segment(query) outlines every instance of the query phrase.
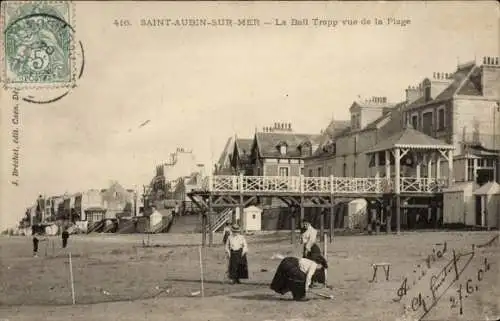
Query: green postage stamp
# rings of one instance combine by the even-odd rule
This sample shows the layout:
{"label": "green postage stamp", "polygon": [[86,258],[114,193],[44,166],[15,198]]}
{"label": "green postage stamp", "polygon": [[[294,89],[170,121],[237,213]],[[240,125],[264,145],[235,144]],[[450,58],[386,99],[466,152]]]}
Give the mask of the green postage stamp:
{"label": "green postage stamp", "polygon": [[75,82],[74,50],[75,46],[74,35],[74,10],[71,2],[55,1],[22,2],[14,1],[3,1],[2,6],[1,26],[3,35],[2,48],[2,81],[7,88],[38,88],[71,87]]}

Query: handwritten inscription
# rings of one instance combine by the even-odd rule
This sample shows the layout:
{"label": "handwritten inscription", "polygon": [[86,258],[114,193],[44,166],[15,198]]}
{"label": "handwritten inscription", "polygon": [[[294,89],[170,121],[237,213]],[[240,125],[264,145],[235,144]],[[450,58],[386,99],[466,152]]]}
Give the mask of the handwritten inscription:
{"label": "handwritten inscription", "polygon": [[[429,254],[425,260],[426,266],[419,264],[416,267],[413,271],[413,275],[419,279],[413,279],[413,286],[419,281],[426,275],[428,270],[432,268],[433,264],[434,263],[444,257],[444,256],[447,251],[447,244],[446,242],[443,244],[435,244],[438,246],[443,246],[442,249],[438,249],[437,252],[435,247],[434,247],[431,254]],[[398,298],[394,299],[394,301],[399,302],[407,293],[410,288],[408,284],[408,277],[405,277],[400,287],[396,292]]]}
{"label": "handwritten inscription", "polygon": [[[413,318],[419,320],[423,319],[440,301],[449,291],[453,286],[458,284],[456,295],[449,296],[450,305],[451,309],[458,308],[461,315],[463,314],[463,301],[468,297],[479,291],[481,287],[481,282],[486,274],[490,269],[491,263],[485,258],[481,259],[482,265],[475,271],[471,271],[468,267],[476,256],[475,245],[472,245],[472,251],[464,253],[457,253],[455,249],[451,251],[452,256],[436,271],[434,263],[445,257],[445,253],[449,252],[445,243],[443,248],[440,252],[433,249],[433,253],[426,259],[427,267],[422,267],[418,274],[418,282],[414,281],[412,286],[408,283],[408,277],[405,277],[402,283],[396,292],[398,298],[393,300],[399,302],[406,297],[404,307],[405,313],[413,314]],[[409,296],[410,288],[414,288],[413,294]]]}
{"label": "handwritten inscription", "polygon": [[[460,315],[464,314],[463,313],[463,300],[474,294],[476,292],[480,291],[480,284],[484,277],[484,274],[490,270],[490,264],[486,258],[484,258],[483,266],[477,269],[476,278],[468,278],[465,284],[460,284],[457,291],[457,296],[450,296],[451,308],[459,308]],[[465,293],[463,292],[465,288]]]}
{"label": "handwritten inscription", "polygon": [[19,96],[17,91],[13,91],[12,99],[14,102],[12,112],[11,125],[12,123],[11,140],[13,146],[12,149],[11,165],[12,163],[11,178],[12,176],[11,183],[17,187],[19,184],[19,166],[20,144],[20,125],[19,102]]}
{"label": "handwritten inscription", "polygon": [[351,17],[338,18],[328,17],[300,17],[280,18],[264,19],[253,17],[240,17],[236,18],[230,17],[217,17],[213,18],[197,17],[180,17],[176,18],[170,17],[145,17],[135,21],[124,18],[114,19],[113,23],[116,27],[123,28],[128,28],[137,25],[141,27],[259,27],[268,26],[283,27],[287,26],[298,27],[307,27],[334,28],[354,26],[383,26],[406,27],[411,25],[411,20],[407,18],[395,17],[376,17],[372,18],[364,17],[359,18]]}

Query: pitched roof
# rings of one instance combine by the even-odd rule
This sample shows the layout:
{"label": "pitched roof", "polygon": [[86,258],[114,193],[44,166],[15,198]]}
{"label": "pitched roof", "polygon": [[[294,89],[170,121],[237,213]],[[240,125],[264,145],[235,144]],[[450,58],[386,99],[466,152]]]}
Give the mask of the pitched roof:
{"label": "pitched roof", "polygon": [[498,183],[491,181],[482,186],[474,192],[474,195],[495,195],[500,194],[500,186]]}
{"label": "pitched roof", "polygon": [[229,155],[231,154],[234,142],[234,137],[229,137],[222,152],[217,163],[219,166],[224,167],[226,166],[228,161],[229,161]]}
{"label": "pitched roof", "polygon": [[251,149],[253,144],[254,139],[242,139],[238,138],[240,139],[236,139],[235,143],[238,154],[250,154]]}
{"label": "pitched roof", "polygon": [[457,90],[456,94],[458,95],[477,96],[481,96],[482,94],[482,86],[481,82],[482,76],[482,70],[479,68],[474,68],[470,73],[469,77],[467,77],[459,89]]}
{"label": "pitched roof", "polygon": [[452,80],[446,88],[434,98],[429,101],[425,101],[425,97],[420,97],[406,106],[405,109],[410,109],[414,107],[427,105],[436,102],[446,101],[453,98],[454,95],[481,95],[480,83],[478,85],[477,75],[478,69],[475,63],[468,63],[458,67],[456,71],[451,76]]}
{"label": "pitched roof", "polygon": [[382,141],[364,153],[371,153],[388,150],[395,148],[409,148],[432,149],[454,149],[454,146],[447,144],[442,141],[429,136],[419,131],[414,129],[411,125],[407,125],[407,127],[403,129],[399,132]]}
{"label": "pitched roof", "polygon": [[[312,134],[284,133],[276,133],[260,132],[256,134],[257,146],[261,157],[268,158],[302,158],[299,146],[306,141],[310,141],[313,145],[318,144],[321,137],[320,135]],[[277,147],[280,142],[286,142],[288,147],[285,155],[281,155],[280,151]]]}

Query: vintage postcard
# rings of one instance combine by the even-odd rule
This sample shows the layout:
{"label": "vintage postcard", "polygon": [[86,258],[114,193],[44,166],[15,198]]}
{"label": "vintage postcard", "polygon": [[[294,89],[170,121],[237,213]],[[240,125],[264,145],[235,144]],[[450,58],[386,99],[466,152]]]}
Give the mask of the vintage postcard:
{"label": "vintage postcard", "polygon": [[0,18],[0,321],[35,320],[323,321],[334,320],[500,320],[500,238],[500,5],[495,1],[425,1],[357,2],[275,1],[1,1]]}

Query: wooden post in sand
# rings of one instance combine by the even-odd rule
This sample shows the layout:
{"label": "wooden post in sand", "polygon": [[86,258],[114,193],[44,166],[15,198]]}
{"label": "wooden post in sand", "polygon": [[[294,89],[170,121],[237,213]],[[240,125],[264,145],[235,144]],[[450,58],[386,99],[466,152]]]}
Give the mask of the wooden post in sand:
{"label": "wooden post in sand", "polygon": [[69,260],[70,278],[71,287],[72,299],[72,303],[74,306],[75,302],[75,296],[74,281],[73,276],[72,261],[71,252],[69,252]]}
{"label": "wooden post in sand", "polygon": [[201,296],[203,299],[204,295],[204,274],[203,265],[202,252],[202,248],[200,245],[199,250],[199,254],[200,268],[200,272],[201,290]]}

